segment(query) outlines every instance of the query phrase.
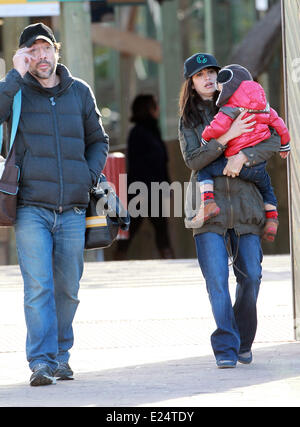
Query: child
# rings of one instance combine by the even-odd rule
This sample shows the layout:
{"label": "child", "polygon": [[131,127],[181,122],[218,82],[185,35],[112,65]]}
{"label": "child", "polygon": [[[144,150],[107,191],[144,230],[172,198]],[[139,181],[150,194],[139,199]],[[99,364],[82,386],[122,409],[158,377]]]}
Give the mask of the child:
{"label": "child", "polygon": [[[212,138],[216,139],[225,133],[230,127],[233,121],[243,110],[247,110],[246,116],[254,113],[256,123],[252,132],[244,134],[228,142],[224,155],[201,170],[197,174],[197,180],[200,184],[201,199],[204,203],[204,210],[200,211],[190,220],[185,221],[187,228],[197,228],[210,218],[219,215],[220,209],[214,200],[213,183],[213,177],[221,176],[227,163],[227,158],[236,154],[244,148],[252,146],[270,137],[269,126],[275,129],[281,138],[280,156],[286,159],[290,149],[289,144],[290,138],[288,130],[284,122],[273,109],[269,107],[263,88],[253,80],[249,71],[240,65],[234,64],[222,68],[217,77],[216,85],[220,93],[216,103],[221,108],[212,122],[204,130],[202,134],[202,142],[205,146]],[[242,168],[239,174],[241,178],[255,183],[261,192],[265,206],[266,220],[263,236],[265,240],[274,241],[277,232],[278,224],[277,201],[271,185],[271,181],[265,167],[266,161],[255,166]]]}

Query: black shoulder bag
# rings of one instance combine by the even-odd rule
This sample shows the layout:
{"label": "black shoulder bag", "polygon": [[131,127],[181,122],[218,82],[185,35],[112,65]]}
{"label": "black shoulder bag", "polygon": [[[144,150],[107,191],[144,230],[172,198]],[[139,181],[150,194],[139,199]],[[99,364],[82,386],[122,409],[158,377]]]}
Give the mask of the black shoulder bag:
{"label": "black shoulder bag", "polygon": [[[124,208],[115,192],[108,182],[104,174],[101,174],[99,178],[96,186],[91,189],[90,194],[90,201],[86,213],[85,249],[89,250],[94,249],[101,249],[111,246],[113,242],[116,238],[120,229],[125,230],[129,230],[130,218],[128,212]],[[75,96],[81,112],[83,116],[83,109],[81,99],[77,91],[76,82],[73,85]]]}
{"label": "black shoulder bag", "polygon": [[122,205],[117,195],[113,189],[109,184],[104,174],[101,174],[96,187],[93,187],[90,193],[90,201],[86,213],[85,249],[99,249],[109,247],[117,237],[119,230],[128,230],[130,223],[130,217],[126,209]]}

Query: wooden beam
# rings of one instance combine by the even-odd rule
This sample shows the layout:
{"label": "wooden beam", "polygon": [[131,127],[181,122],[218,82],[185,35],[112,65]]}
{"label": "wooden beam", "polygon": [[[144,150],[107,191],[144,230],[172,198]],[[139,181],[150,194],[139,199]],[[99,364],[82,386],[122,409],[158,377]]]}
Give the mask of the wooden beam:
{"label": "wooden beam", "polygon": [[162,51],[160,43],[153,39],[143,37],[138,35],[131,31],[116,29],[118,28],[109,27],[99,23],[93,23],[91,27],[92,40],[94,43],[114,49],[122,53],[134,56],[141,56],[158,63],[162,62]]}

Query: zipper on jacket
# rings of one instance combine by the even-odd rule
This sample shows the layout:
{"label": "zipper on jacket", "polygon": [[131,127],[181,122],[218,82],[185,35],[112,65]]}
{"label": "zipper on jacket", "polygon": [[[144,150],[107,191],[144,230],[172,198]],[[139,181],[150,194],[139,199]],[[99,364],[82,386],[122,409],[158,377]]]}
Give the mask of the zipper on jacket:
{"label": "zipper on jacket", "polygon": [[233,228],[233,206],[231,202],[230,189],[229,179],[227,176],[226,179],[227,190],[229,205],[230,209],[229,220],[229,224],[228,228]]}
{"label": "zipper on jacket", "polygon": [[59,174],[59,182],[60,184],[58,210],[60,214],[63,210],[62,206],[63,202],[63,184],[62,167],[61,154],[59,138],[58,126],[57,119],[56,105],[55,98],[50,96],[49,100],[53,108],[53,112],[52,112],[54,124],[55,136],[56,143],[57,149],[57,155]]}

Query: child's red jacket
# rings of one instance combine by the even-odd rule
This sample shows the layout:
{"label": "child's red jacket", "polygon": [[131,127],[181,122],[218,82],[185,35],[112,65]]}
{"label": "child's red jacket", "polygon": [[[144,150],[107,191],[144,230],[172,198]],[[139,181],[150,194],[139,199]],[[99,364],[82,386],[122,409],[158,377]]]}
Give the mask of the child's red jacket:
{"label": "child's red jacket", "polygon": [[240,136],[229,141],[224,155],[228,157],[238,153],[242,149],[246,147],[253,146],[270,137],[270,133],[269,126],[275,129],[281,138],[281,146],[280,151],[289,151],[289,147],[290,135],[284,121],[280,118],[275,110],[269,107],[264,90],[261,85],[256,82],[248,80],[242,82],[239,87],[224,106],[222,106],[214,118],[210,125],[205,128],[202,134],[203,143],[207,143],[211,139],[216,139],[225,133],[230,127],[233,121],[243,109],[251,110],[244,115],[245,118],[254,113],[256,123],[252,132],[245,133]]}

